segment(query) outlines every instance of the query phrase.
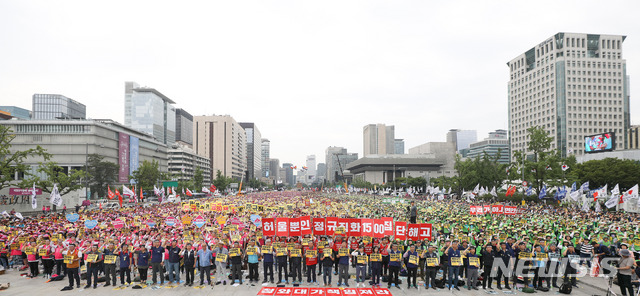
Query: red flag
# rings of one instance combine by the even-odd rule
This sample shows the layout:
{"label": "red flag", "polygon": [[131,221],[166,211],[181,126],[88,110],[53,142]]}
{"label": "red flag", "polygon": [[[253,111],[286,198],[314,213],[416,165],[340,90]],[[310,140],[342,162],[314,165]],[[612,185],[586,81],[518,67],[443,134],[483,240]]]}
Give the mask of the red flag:
{"label": "red flag", "polygon": [[186,189],[186,195],[191,197],[193,195],[191,191],[187,188]]}
{"label": "red flag", "polygon": [[217,189],[215,185],[212,184],[209,189],[210,189],[211,193],[214,193],[216,190]]}
{"label": "red flag", "polygon": [[142,186],[141,188],[140,186],[140,194],[139,199],[142,203],[143,197]]}
{"label": "red flag", "polygon": [[108,197],[109,199],[113,199],[115,196],[115,195],[111,190],[109,186],[108,187]]}
{"label": "red flag", "polygon": [[118,196],[120,207],[122,207],[122,204],[123,200],[122,196],[118,190],[117,188],[115,191],[115,194]]}

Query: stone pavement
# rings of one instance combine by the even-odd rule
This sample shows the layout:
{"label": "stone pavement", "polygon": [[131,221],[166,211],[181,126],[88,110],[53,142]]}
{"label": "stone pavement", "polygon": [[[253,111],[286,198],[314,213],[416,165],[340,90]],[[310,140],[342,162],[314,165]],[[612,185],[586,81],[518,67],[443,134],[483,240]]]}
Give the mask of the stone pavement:
{"label": "stone pavement", "polygon": [[[169,295],[205,295],[213,293],[219,295],[255,296],[262,287],[261,285],[250,286],[246,283],[237,287],[226,285],[207,286],[201,289],[181,286],[168,289],[167,285],[157,288],[150,285],[143,289],[133,289],[129,286],[119,290],[114,290],[114,287],[103,287],[103,283],[99,284],[97,289],[74,289],[70,291],[59,291],[69,283],[66,278],[62,281],[46,283],[46,280],[40,277],[32,279],[20,276],[21,272],[11,270],[0,276],[0,283],[11,282],[11,288],[0,292],[0,295],[83,295],[106,295],[110,296],[123,295],[152,295],[156,296]],[[402,284],[400,289],[393,286],[390,290],[393,295],[421,295],[425,294],[434,295],[492,295],[486,291],[481,289],[477,291],[461,288],[461,291],[451,291],[443,289],[438,291],[430,289],[426,291],[422,286],[418,290],[412,289],[406,290],[406,284]],[[584,277],[578,281],[579,288],[573,288],[572,295],[606,295],[607,280],[600,278]],[[495,295],[503,295],[526,294],[519,291],[496,291]],[[558,295],[557,288],[546,293],[536,292],[540,295]],[[619,293],[619,286],[614,286],[614,292]],[[355,281],[350,280],[351,287],[355,287]],[[303,284],[302,287],[318,287],[311,285]],[[196,276],[196,285],[200,277]],[[334,288],[336,276],[333,276]],[[401,279],[406,283],[406,278]],[[87,281],[82,281],[83,286]],[[183,274],[180,279],[184,280]]]}

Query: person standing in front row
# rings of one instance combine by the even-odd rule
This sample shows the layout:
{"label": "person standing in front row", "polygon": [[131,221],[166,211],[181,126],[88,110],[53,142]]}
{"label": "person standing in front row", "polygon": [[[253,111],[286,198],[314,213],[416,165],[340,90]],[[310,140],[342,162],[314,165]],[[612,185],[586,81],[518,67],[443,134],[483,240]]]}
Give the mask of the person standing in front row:
{"label": "person standing in front row", "polygon": [[[621,294],[624,296],[628,295],[629,296],[633,296],[633,287],[631,283],[631,276],[633,272],[632,269],[635,264],[633,259],[630,256],[632,255],[628,249],[623,249],[619,252],[622,257],[619,262],[617,269],[618,271],[619,283]],[[628,289],[628,294],[626,293]]]}
{"label": "person standing in front row", "polygon": [[396,287],[400,289],[399,282],[399,274],[401,266],[401,258],[402,256],[401,251],[398,250],[398,246],[394,243],[387,247],[389,256],[389,265],[388,288],[390,288],[393,283]]}
{"label": "person standing in front row", "polygon": [[70,261],[66,265],[67,276],[69,280],[69,290],[73,288],[74,279],[76,280],[77,288],[80,288],[80,282],[79,271],[80,259],[82,256],[82,252],[76,249],[75,243],[69,243],[67,251],[63,251],[63,255],[70,256]]}
{"label": "person standing in front row", "polygon": [[[224,247],[225,245],[224,243],[221,239],[218,243],[218,247],[214,250],[213,251],[216,255],[216,276],[217,282],[216,280],[216,285],[223,283],[225,286],[227,283],[227,281],[225,277],[226,268],[227,264],[227,260],[222,261],[218,261],[218,256],[223,255],[228,255],[229,253],[228,249]],[[203,273],[202,269],[200,272]]]}
{"label": "person standing in front row", "polygon": [[[346,242],[342,242],[338,251],[338,263],[339,267],[338,272],[339,270],[338,286],[341,286],[343,283],[345,287],[349,287],[348,281],[349,277],[349,263],[350,255],[348,251],[347,244]],[[348,253],[340,255],[340,249],[345,250],[346,248],[347,252]]]}
{"label": "person standing in front row", "polygon": [[448,282],[449,290],[455,289],[459,291],[458,284],[458,277],[460,268],[461,258],[460,250],[458,248],[458,241],[454,240],[451,245],[445,252],[449,258]]}
{"label": "person standing in front row", "polygon": [[196,265],[196,257],[195,250],[192,249],[192,244],[188,242],[185,246],[185,248],[180,252],[180,256],[184,258],[184,262],[185,276],[186,277],[185,282],[185,286],[192,286],[194,279],[194,272]]}
{"label": "person standing in front row", "polygon": [[331,287],[332,274],[332,270],[334,259],[333,252],[330,248],[326,248],[323,252],[322,264],[323,278],[323,282],[325,287]]}
{"label": "person standing in front row", "polygon": [[[200,271],[199,269],[200,277],[200,286],[204,286],[204,277],[206,274],[207,283],[213,286],[210,276],[210,271],[213,258],[213,254],[208,245],[204,243],[201,249],[197,251],[197,261],[199,265]],[[186,256],[189,256],[191,249],[189,244]],[[190,287],[193,283],[193,274],[191,277]],[[193,264],[193,268],[195,268],[195,261],[194,259]],[[187,259],[185,256],[185,265]],[[187,274],[187,280],[190,278]],[[219,272],[220,275],[223,272]]]}
{"label": "person standing in front row", "polygon": [[151,256],[152,276],[152,280],[154,285],[158,284],[157,283],[157,273],[161,274],[160,275],[160,285],[164,284],[163,260],[164,256],[164,247],[160,246],[160,241],[156,240],[151,248]]}

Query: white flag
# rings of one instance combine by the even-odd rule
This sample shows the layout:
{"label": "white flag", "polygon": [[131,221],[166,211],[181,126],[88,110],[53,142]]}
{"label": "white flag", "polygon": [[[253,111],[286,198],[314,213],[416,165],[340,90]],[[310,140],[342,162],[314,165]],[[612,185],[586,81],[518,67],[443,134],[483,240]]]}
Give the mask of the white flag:
{"label": "white flag", "polygon": [[2,212],[1,215],[6,217],[10,217],[10,216],[6,210]]}
{"label": "white flag", "polygon": [[210,190],[207,188],[203,186],[201,191],[205,193],[210,193]]}
{"label": "white flag", "polygon": [[58,206],[58,207],[62,205],[62,200],[57,187],[57,184],[54,184],[54,187],[50,195],[50,203],[55,205]]}
{"label": "white flag", "polygon": [[600,211],[601,213],[601,209],[600,202],[597,201],[595,207],[595,212],[599,213]]}
{"label": "white flag", "polygon": [[37,207],[36,190],[35,183],[33,183],[31,199],[31,204],[33,209],[35,210]]}
{"label": "white flag", "polygon": [[475,196],[477,194],[479,193],[479,189],[480,187],[478,183],[472,192]]}
{"label": "white flag", "polygon": [[588,212],[590,207],[587,199],[585,199],[583,203],[582,210],[582,211],[587,212]]}
{"label": "white flag", "polygon": [[619,184],[616,184],[614,188],[611,190],[611,194],[612,196],[614,195],[618,195],[620,193],[619,188]]}
{"label": "white flag", "polygon": [[135,196],[135,194],[132,190],[128,188],[124,185],[123,186],[123,190],[122,194],[125,196],[127,196],[131,197]]}
{"label": "white flag", "polygon": [[638,183],[631,188],[632,189],[627,190],[624,194],[626,196],[628,196],[628,198],[637,198],[638,196]]}
{"label": "white flag", "polygon": [[570,196],[574,201],[578,201],[579,197],[581,196],[581,192],[579,191],[575,191],[571,193]]}
{"label": "white flag", "polygon": [[15,215],[17,217],[21,220],[23,220],[24,219],[21,213],[20,212],[16,212]]}
{"label": "white flag", "polygon": [[495,197],[497,197],[496,189],[495,186],[494,186],[491,191],[490,194]]}
{"label": "white flag", "polygon": [[609,198],[605,204],[605,205],[607,208],[611,208],[615,207],[619,200],[617,195],[613,194],[612,194],[611,198]]}

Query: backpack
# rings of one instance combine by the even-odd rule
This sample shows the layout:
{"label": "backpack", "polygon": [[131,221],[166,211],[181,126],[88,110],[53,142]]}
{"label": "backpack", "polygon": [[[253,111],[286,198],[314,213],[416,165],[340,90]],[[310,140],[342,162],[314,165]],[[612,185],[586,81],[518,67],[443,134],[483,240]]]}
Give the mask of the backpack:
{"label": "backpack", "polygon": [[565,281],[561,286],[559,290],[559,293],[564,294],[571,294],[572,290],[572,285],[567,281]]}

